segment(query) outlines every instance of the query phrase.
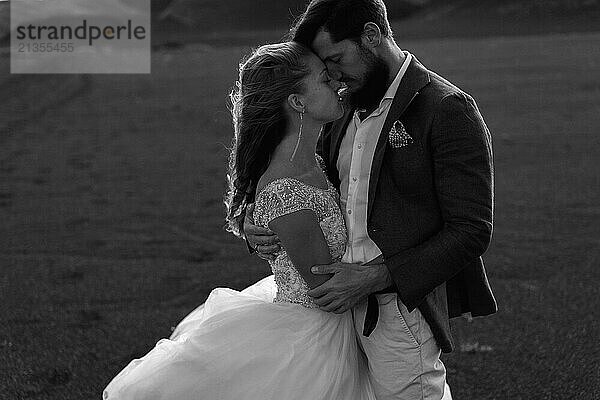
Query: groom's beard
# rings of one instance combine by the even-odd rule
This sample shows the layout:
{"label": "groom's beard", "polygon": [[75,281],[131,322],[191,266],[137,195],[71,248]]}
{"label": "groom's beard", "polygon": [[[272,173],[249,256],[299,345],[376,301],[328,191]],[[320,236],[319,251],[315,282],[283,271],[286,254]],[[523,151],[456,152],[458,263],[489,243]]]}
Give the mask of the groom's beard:
{"label": "groom's beard", "polygon": [[379,57],[373,54],[360,43],[359,48],[362,58],[367,66],[367,70],[364,76],[361,87],[354,92],[350,93],[349,100],[352,105],[359,109],[374,110],[380,102],[388,88],[388,80],[390,72],[389,66]]}

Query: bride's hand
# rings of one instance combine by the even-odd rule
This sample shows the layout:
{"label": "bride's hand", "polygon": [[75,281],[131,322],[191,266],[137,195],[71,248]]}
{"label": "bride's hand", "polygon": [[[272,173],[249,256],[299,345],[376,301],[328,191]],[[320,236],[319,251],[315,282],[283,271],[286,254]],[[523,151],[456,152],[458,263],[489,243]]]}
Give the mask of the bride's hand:
{"label": "bride's hand", "polygon": [[259,257],[266,260],[273,260],[276,258],[274,254],[280,250],[280,241],[278,236],[268,228],[265,228],[255,225],[252,217],[254,206],[252,203],[248,208],[244,221],[243,230],[249,245],[254,249]]}

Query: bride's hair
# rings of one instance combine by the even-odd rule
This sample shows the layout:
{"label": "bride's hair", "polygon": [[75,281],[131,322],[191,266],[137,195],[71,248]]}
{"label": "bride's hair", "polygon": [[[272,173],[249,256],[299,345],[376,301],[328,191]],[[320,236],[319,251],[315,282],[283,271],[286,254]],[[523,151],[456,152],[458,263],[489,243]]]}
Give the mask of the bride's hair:
{"label": "bride's hair", "polygon": [[285,135],[287,124],[285,105],[288,96],[293,93],[300,93],[304,90],[303,80],[311,72],[303,59],[311,50],[296,42],[286,42],[261,46],[246,59],[241,62],[239,68],[239,78],[230,96],[232,107],[234,134],[227,177],[228,187],[224,202],[226,207],[226,230],[240,237],[247,206],[254,201],[257,182],[267,168],[272,153]]}

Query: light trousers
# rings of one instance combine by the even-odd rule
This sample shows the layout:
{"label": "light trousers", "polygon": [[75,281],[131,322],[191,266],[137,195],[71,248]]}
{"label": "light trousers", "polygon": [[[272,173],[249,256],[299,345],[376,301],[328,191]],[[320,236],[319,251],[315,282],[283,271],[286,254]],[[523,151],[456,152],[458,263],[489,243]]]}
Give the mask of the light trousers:
{"label": "light trousers", "polygon": [[417,308],[410,313],[395,293],[377,295],[379,306],[379,318],[375,329],[368,338],[362,335],[367,305],[366,300],[353,309],[354,322],[361,346],[368,360],[370,378],[374,387],[377,400],[451,400],[451,393],[446,381],[446,369],[440,358],[441,351],[434,338],[429,326]]}

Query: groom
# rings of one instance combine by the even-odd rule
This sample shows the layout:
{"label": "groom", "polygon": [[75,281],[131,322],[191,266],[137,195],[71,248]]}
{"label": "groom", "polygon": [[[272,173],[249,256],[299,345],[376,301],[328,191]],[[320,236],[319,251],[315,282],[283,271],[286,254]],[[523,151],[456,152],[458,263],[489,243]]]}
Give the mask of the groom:
{"label": "groom", "polygon": [[[334,275],[330,280],[309,292],[322,310],[340,313],[352,309],[361,345],[369,361],[369,371],[378,399],[451,399],[440,353],[454,350],[448,319],[465,313],[480,316],[497,312],[496,302],[489,286],[481,256],[488,247],[492,232],[493,210],[493,166],[490,134],[472,97],[425,67],[411,54],[400,49],[394,40],[383,0],[313,0],[291,31],[294,40],[307,45],[323,60],[332,76],[346,84],[349,104],[344,117],[326,127],[321,135],[320,152],[328,167],[328,177],[338,188],[349,236],[346,252],[341,262],[313,267],[313,273]],[[249,244],[265,258],[278,249],[277,238],[257,227],[247,218],[243,227]]]}

